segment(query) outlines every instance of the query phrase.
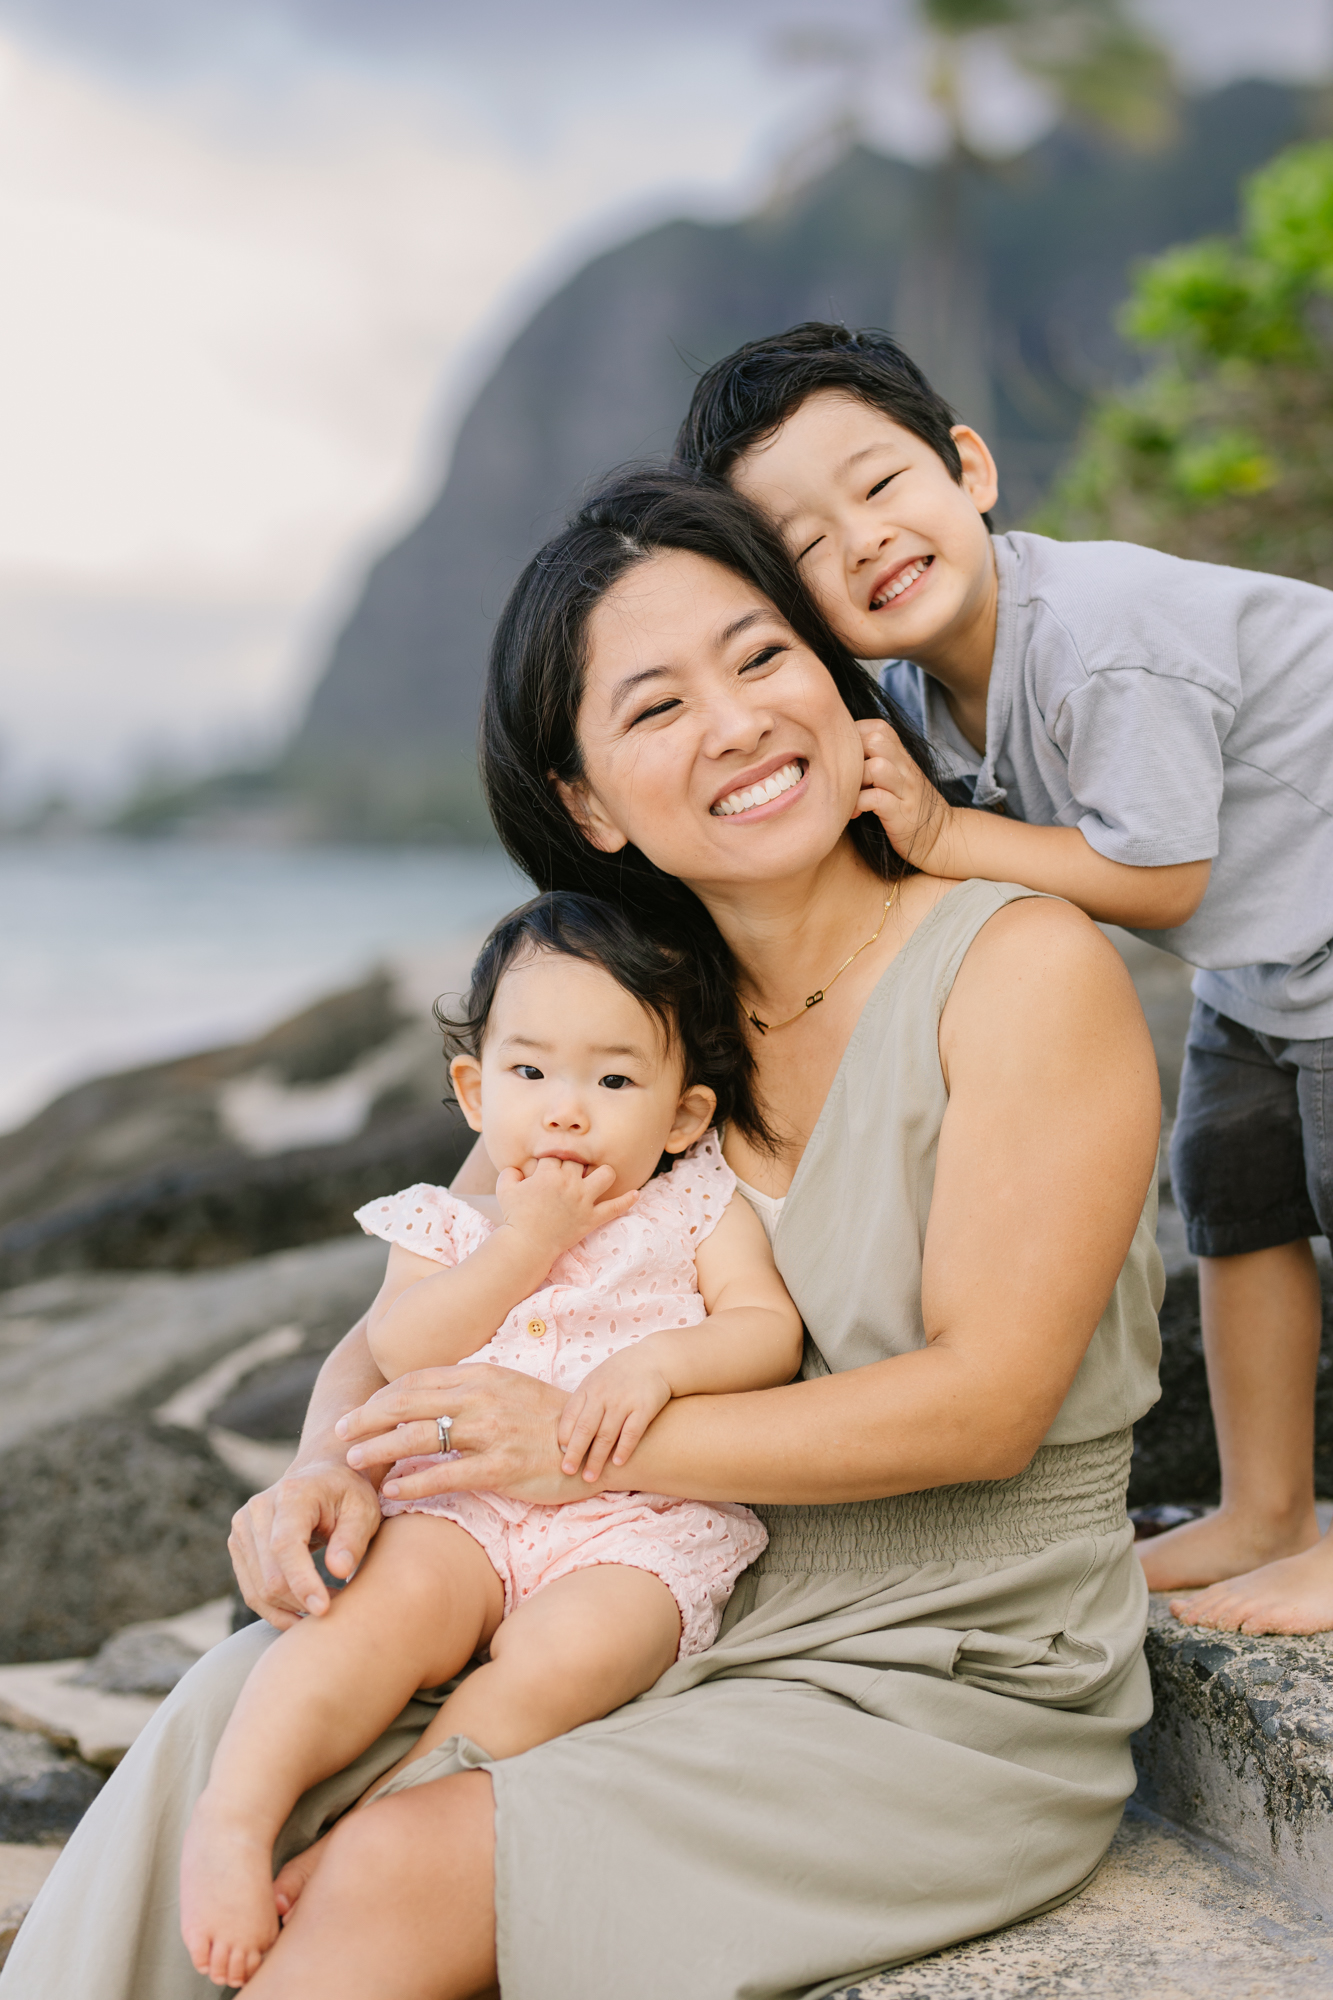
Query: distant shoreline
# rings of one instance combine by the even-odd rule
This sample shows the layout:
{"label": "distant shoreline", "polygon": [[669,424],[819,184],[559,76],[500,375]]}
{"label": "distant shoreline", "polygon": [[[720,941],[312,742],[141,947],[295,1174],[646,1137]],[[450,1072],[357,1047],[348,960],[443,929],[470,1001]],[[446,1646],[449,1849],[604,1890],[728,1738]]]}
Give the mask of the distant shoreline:
{"label": "distant shoreline", "polygon": [[237,844],[176,839],[146,842],[86,837],[0,841],[0,1116],[0,1132],[13,1130],[63,1090],[95,1076],[244,1039],[394,957],[429,955],[482,930],[526,893],[526,884],[498,849],[329,844]]}

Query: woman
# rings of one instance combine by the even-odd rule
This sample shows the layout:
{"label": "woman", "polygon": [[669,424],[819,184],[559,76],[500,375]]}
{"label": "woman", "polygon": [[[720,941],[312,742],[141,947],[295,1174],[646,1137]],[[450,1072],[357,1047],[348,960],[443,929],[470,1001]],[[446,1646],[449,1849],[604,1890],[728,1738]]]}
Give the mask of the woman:
{"label": "woman", "polygon": [[[1159,1108],[1151,1044],[1119,957],[1069,905],[986,883],[949,884],[906,871],[862,803],[862,722],[883,712],[878,693],[805,602],[781,548],[733,496],[658,474],[612,487],[527,568],[497,631],[482,738],[492,808],[505,843],[541,886],[591,888],[689,927],[735,987],[778,1140],[772,1152],[728,1132],[725,1153],[773,1230],[777,1260],[811,1333],[803,1379],[782,1389],[669,1404],[620,1479],[641,1489],[759,1504],[772,1539],[734,1594],[719,1641],[613,1717],[498,1765],[466,1743],[413,1765],[420,1780],[345,1820],[309,1855],[320,1828],[399,1755],[430,1712],[418,1703],[361,1763],[304,1800],[278,1849],[291,1919],[248,1991],[258,2000],[470,2000],[612,2000],[795,2000],[1034,1912],[1072,1893],[1101,1859],[1134,1781],[1128,1737],[1148,1716],[1144,1589],[1123,1507],[1132,1422],[1155,1400],[1160,1266],[1151,1234]],[[403,1493],[473,1485],[548,1501],[588,1492],[558,1469],[558,1391],[498,1369],[434,1370],[382,1389],[357,1327],[325,1365],[294,1472],[240,1515],[232,1545],[246,1598],[278,1625],[325,1604],[307,1544],[327,1540],[333,1573],[346,1576],[380,1520],[366,1472],[435,1446],[435,1417],[448,1412],[462,1457],[403,1483]],[[20,1938],[4,1987],[31,2000],[96,1989],[100,2000],[178,2000],[206,1992],[174,1935],[174,1874],[180,1831],[228,1708],[267,1628],[250,1628],[187,1676],[89,1815]],[[482,1192],[495,1178],[474,1154],[459,1191]]]}

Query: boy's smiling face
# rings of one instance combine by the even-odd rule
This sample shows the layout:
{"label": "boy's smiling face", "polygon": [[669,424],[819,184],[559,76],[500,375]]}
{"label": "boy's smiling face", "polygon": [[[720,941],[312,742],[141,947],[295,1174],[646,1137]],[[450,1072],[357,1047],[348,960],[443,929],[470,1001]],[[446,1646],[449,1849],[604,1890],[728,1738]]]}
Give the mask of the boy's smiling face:
{"label": "boy's smiling face", "polygon": [[960,485],[930,445],[867,402],[841,390],[819,390],[807,397],[772,436],[744,453],[729,474],[729,482],[776,523],[808,587],[843,643],[861,659],[910,657],[950,681],[950,665],[988,669],[994,636],[995,573],[989,533],[982,517],[998,496],[995,465],[983,441],[965,425],[952,431],[964,467]]}

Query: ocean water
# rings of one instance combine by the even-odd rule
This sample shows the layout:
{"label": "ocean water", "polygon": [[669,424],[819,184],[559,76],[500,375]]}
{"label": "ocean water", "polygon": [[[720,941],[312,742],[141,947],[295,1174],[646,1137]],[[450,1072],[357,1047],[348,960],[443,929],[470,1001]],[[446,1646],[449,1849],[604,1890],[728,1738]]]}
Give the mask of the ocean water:
{"label": "ocean water", "polygon": [[450,942],[472,938],[531,891],[499,851],[330,847],[282,848],[89,840],[0,844],[0,1131],[13,1129],[64,1087],[100,1073],[246,1038],[389,958],[446,956]]}

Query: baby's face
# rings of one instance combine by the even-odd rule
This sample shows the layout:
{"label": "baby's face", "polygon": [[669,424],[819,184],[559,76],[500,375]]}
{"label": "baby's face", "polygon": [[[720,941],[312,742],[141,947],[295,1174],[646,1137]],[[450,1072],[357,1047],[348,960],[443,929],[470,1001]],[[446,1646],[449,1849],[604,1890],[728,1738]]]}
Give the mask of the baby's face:
{"label": "baby's face", "polygon": [[700,1085],[684,1090],[681,1055],[666,1042],[657,1021],[602,968],[561,954],[538,951],[517,961],[503,976],[495,996],[479,1061],[467,1055],[455,1058],[450,1070],[461,1106],[497,1169],[514,1167],[529,1175],[542,1157],[576,1160],[586,1168],[610,1164],[617,1176],[607,1199],[646,1184],[664,1151],[682,1152],[708,1129],[715,1107],[714,1092]]}
{"label": "baby's face", "polygon": [[907,657],[928,665],[947,656],[950,639],[967,628],[991,586],[994,565],[983,515],[997,498],[994,465],[982,441],[965,426],[954,430],[965,474],[960,486],[931,446],[872,406],[842,391],[821,390],[807,398],[771,438],[748,451],[729,474],[730,483],[776,523],[812,594],[842,642],[860,659]]}

